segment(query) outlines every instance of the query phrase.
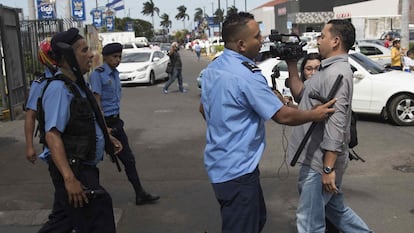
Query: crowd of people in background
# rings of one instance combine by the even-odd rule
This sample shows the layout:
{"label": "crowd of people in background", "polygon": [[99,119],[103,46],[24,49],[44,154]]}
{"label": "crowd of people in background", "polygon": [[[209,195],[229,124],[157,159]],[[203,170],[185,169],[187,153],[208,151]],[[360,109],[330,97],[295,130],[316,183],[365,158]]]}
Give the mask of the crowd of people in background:
{"label": "crowd of people in background", "polygon": [[414,54],[414,48],[409,49],[407,48],[402,48],[401,46],[401,42],[400,38],[393,38],[388,33],[385,37],[384,42],[384,47],[392,49],[391,50],[391,67],[389,68],[396,70],[401,70],[406,72],[410,72],[414,70],[414,60],[413,62]]}

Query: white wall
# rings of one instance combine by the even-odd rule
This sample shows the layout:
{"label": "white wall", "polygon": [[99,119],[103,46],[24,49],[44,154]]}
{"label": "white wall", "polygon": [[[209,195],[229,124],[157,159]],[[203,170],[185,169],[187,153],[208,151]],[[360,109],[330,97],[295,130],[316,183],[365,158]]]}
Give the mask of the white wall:
{"label": "white wall", "polygon": [[270,6],[272,7],[265,7],[253,9],[253,10],[249,12],[254,15],[256,21],[263,24],[263,31],[261,32],[262,36],[266,36],[270,34],[270,30],[275,29],[275,19],[274,6]]}
{"label": "white wall", "polygon": [[342,6],[334,7],[333,12],[334,10],[335,18],[339,14],[347,14],[349,13],[351,17],[375,17],[394,16],[398,16],[398,0],[372,0],[369,1],[352,4]]}
{"label": "white wall", "polygon": [[356,29],[356,40],[365,39],[378,39],[383,32],[387,30],[400,28],[401,19],[401,15],[398,14],[398,8],[399,0],[370,0],[372,1],[363,2],[352,4],[342,6],[334,7],[334,18],[351,18],[352,22]]}

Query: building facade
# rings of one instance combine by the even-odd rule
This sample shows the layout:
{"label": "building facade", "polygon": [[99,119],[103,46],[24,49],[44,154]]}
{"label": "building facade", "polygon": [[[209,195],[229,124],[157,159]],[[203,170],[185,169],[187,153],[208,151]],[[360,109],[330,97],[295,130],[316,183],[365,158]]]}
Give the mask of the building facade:
{"label": "building facade", "polygon": [[[250,12],[255,15],[255,19],[261,24],[262,32],[264,36],[269,35],[271,29],[276,29],[282,33],[294,33],[300,35],[305,32],[320,32],[324,24],[330,20],[335,18],[351,20],[356,28],[357,39],[377,39],[385,31],[390,30],[401,29],[401,4],[402,0],[336,0],[332,1],[320,0],[274,0],[260,6]],[[414,0],[409,0],[410,4],[409,23],[414,24]]]}

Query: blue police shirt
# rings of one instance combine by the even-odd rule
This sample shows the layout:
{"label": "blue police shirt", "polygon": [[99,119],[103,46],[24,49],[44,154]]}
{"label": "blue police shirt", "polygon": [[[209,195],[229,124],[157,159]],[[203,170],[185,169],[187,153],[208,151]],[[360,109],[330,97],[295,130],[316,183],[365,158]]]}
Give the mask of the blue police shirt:
{"label": "blue police shirt", "polygon": [[258,165],[265,147],[265,121],[271,118],[283,105],[283,104],[270,89],[267,84],[266,80],[258,68],[254,72],[241,63],[246,62],[253,64],[255,63],[246,57],[229,49],[225,49],[223,54],[210,64],[204,71],[202,81],[202,93],[201,102],[203,105],[207,124],[206,139],[206,145],[204,153],[204,161],[207,172],[212,183],[219,183],[228,181],[249,173],[253,172]]}
{"label": "blue police shirt", "polygon": [[[122,89],[119,77],[119,73],[116,69],[112,70],[105,62],[101,67],[97,68],[91,75],[89,81],[92,91],[100,95],[102,108],[105,116],[109,116],[121,113],[120,112],[120,107],[121,91]],[[103,71],[98,71],[99,69],[103,69]]]}
{"label": "blue police shirt", "polygon": [[[29,96],[26,105],[26,109],[30,109],[34,111],[37,111],[37,101],[40,96],[41,96],[42,92],[43,89],[47,82],[44,80],[40,82],[35,80],[36,81],[33,81],[31,86],[30,89]],[[49,78],[54,76],[53,75],[46,67],[45,72],[45,78]]]}
{"label": "blue police shirt", "polygon": [[[74,96],[66,86],[64,82],[59,80],[51,82],[45,91],[42,102],[44,108],[45,118],[45,133],[55,128],[62,134],[65,130],[66,126],[68,123],[70,116],[70,105],[71,101]],[[103,132],[95,120],[96,140],[96,157],[94,161],[88,162],[85,164],[95,165],[103,159],[104,148],[105,140],[104,142]],[[44,160],[49,154],[49,149],[45,147],[45,151],[39,156]],[[87,95],[75,84],[78,89],[83,97]]]}

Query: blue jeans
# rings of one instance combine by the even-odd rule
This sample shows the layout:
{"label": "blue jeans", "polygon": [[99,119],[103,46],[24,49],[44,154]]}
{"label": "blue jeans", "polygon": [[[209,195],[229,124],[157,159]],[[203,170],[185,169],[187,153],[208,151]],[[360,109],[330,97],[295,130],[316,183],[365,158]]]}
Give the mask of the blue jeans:
{"label": "blue jeans", "polygon": [[312,169],[308,166],[304,166],[300,167],[298,186],[300,196],[297,211],[297,225],[298,233],[325,233],[325,215],[342,233],[358,233],[373,232],[359,216],[350,208],[344,204],[344,199],[341,187],[342,180],[336,184],[339,189],[338,194],[332,194],[325,191],[322,182],[322,174]]}
{"label": "blue jeans", "polygon": [[169,79],[165,85],[164,88],[164,90],[168,90],[169,86],[176,80],[174,79],[178,79],[178,83],[180,92],[183,92],[184,90],[183,85],[182,68],[174,67],[172,73],[169,74]]}

